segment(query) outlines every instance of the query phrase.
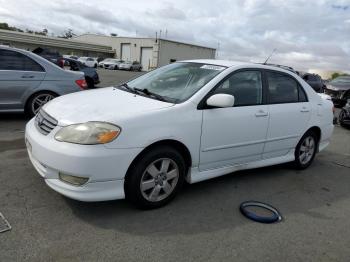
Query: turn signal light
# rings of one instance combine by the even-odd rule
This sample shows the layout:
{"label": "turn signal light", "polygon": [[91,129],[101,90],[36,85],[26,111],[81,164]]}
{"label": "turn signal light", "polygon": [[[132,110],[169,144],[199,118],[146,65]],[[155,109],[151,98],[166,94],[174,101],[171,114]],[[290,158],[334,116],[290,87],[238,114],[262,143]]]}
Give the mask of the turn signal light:
{"label": "turn signal light", "polygon": [[107,143],[111,141],[116,138],[119,134],[119,131],[108,131],[110,132],[105,132],[98,135],[98,141],[103,144]]}

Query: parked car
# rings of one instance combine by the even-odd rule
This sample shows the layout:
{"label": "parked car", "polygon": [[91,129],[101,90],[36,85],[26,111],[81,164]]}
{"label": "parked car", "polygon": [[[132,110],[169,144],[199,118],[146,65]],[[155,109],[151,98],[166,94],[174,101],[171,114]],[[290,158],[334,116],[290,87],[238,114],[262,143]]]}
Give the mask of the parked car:
{"label": "parked car", "polygon": [[104,64],[114,59],[112,58],[107,58],[98,63],[98,66],[102,68],[104,68]]}
{"label": "parked car", "polygon": [[339,122],[341,126],[345,127],[350,128],[350,99],[348,99],[346,104],[342,109],[339,114]]}
{"label": "parked car", "polygon": [[343,107],[346,103],[348,98],[349,100],[350,98],[350,76],[340,76],[326,84],[325,93],[331,96],[332,98],[333,103],[338,107]]}
{"label": "parked car", "polygon": [[[155,208],[166,204],[175,197],[185,180],[193,183],[231,173],[240,170],[291,162],[299,169],[305,169],[311,164],[317,152],[323,150],[329,143],[333,130],[333,102],[322,98],[298,76],[286,70],[271,66],[216,60],[192,60],[173,63],[152,71],[117,87],[104,88],[57,98],[44,106],[37,117],[27,124],[25,135],[30,159],[49,187],[68,197],[83,201],[100,201],[126,198],[141,208]],[[47,117],[56,124],[44,131],[36,123]]]}
{"label": "parked car", "polygon": [[97,68],[98,63],[96,59],[97,58],[87,57],[81,57],[77,60],[83,63],[85,65],[89,67]]}
{"label": "parked car", "polygon": [[71,70],[74,71],[80,71],[84,73],[86,82],[87,82],[88,88],[90,89],[94,88],[96,84],[100,83],[99,76],[95,68],[92,68],[88,67],[82,63],[80,61],[68,58],[66,58],[64,59],[65,63],[65,69]]}
{"label": "parked car", "polygon": [[32,52],[40,56],[57,65],[62,68],[63,66],[63,57],[59,52],[45,48],[37,47],[39,48],[34,49]]}
{"label": "parked car", "polygon": [[1,46],[0,51],[0,112],[26,112],[33,117],[45,103],[58,96],[86,89],[87,85],[82,72],[74,72],[66,71],[45,59],[31,52],[19,49],[6,47]]}
{"label": "parked car", "polygon": [[138,71],[141,71],[142,70],[142,66],[139,62],[135,61],[133,62],[127,61],[125,62],[120,64],[119,67],[120,70]]}
{"label": "parked car", "polygon": [[115,70],[119,69],[119,65],[122,63],[124,63],[124,61],[119,59],[112,59],[104,63],[104,68],[106,69]]}
{"label": "parked car", "polygon": [[302,77],[315,91],[319,93],[323,93],[326,86],[325,85],[325,84],[320,76],[316,74],[307,73],[302,76]]}

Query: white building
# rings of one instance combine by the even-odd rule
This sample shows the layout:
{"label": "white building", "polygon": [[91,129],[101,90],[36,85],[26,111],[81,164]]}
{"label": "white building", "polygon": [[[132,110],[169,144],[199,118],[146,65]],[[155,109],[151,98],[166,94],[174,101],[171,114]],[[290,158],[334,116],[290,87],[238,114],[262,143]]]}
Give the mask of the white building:
{"label": "white building", "polygon": [[98,44],[87,43],[75,40],[69,39],[65,39],[56,37],[52,37],[21,32],[18,32],[0,29],[0,45],[5,45],[23,49],[31,51],[39,47],[44,48],[48,48],[52,50],[57,51],[62,54],[82,56],[101,57],[114,57],[114,52],[111,47],[106,45]]}
{"label": "white building", "polygon": [[108,46],[111,46],[115,53],[115,57],[128,61],[140,61],[144,70],[147,70],[161,66],[180,60],[195,59],[214,59],[215,57],[216,49],[192,44],[184,43],[166,39],[147,38],[135,37],[118,37],[90,34],[84,34],[73,38],[76,40],[83,42]]}

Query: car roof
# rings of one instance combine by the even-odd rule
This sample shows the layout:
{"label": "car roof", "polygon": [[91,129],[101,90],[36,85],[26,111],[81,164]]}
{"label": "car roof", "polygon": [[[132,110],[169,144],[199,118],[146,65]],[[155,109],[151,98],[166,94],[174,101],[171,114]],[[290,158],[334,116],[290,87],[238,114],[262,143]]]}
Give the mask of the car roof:
{"label": "car roof", "polygon": [[276,71],[285,72],[295,74],[295,73],[289,70],[271,65],[265,64],[256,63],[248,62],[233,61],[227,60],[205,59],[197,59],[195,60],[191,60],[177,61],[180,62],[198,63],[207,64],[220,66],[229,67],[238,67],[245,68],[243,67],[253,68],[251,67],[257,68],[268,69]]}

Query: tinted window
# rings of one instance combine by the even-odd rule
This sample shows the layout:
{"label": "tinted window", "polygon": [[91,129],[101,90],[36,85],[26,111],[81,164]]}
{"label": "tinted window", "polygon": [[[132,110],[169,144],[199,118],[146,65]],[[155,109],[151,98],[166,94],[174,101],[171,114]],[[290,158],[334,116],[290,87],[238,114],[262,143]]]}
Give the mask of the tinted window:
{"label": "tinted window", "polygon": [[6,70],[27,71],[44,71],[42,67],[37,63],[28,57],[20,53],[14,51],[6,50],[0,50],[0,70]]}
{"label": "tinted window", "polygon": [[219,87],[214,91],[215,95],[220,93],[233,95],[235,98],[235,102],[234,106],[238,106],[257,105],[262,103],[262,79],[261,72],[257,71],[244,71],[235,73],[219,85]]}
{"label": "tinted window", "polygon": [[268,87],[268,101],[273,104],[276,103],[291,103],[298,102],[299,100],[299,96],[298,92],[299,86],[296,80],[295,80],[291,77],[287,75],[275,72],[267,72],[266,75],[267,75]]}
{"label": "tinted window", "polygon": [[306,102],[308,101],[307,98],[305,91],[304,91],[300,85],[299,84],[298,91],[299,95],[298,99],[299,97],[299,102]]}

